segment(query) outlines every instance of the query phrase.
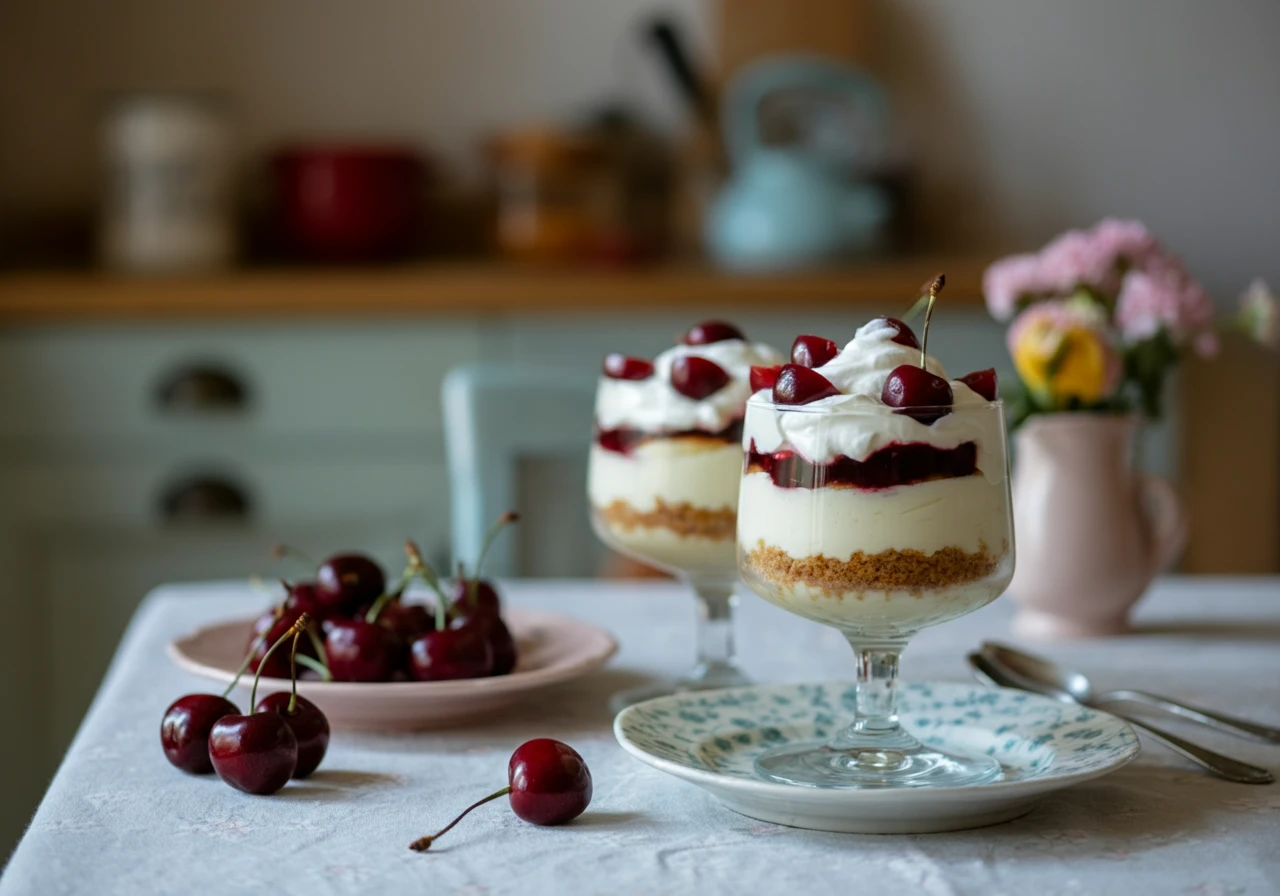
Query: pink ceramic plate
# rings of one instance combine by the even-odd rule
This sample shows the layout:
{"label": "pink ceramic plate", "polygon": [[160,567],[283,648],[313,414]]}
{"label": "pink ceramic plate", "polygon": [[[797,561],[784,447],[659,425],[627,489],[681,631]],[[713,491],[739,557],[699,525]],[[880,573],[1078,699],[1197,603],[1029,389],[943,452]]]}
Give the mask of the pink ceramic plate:
{"label": "pink ceramic plate", "polygon": [[[605,664],[618,648],[615,639],[605,630],[571,617],[555,613],[513,609],[503,615],[518,644],[518,667],[510,675],[457,681],[366,683],[299,681],[298,691],[323,709],[333,727],[366,730],[407,730],[441,726],[486,715],[517,701],[530,692],[583,675]],[[244,655],[254,620],[244,619],[204,627],[167,645],[170,658],[183,670],[224,683],[230,682]],[[281,680],[264,678],[258,693],[275,691],[282,686]],[[247,674],[237,686],[245,702],[253,679]]]}

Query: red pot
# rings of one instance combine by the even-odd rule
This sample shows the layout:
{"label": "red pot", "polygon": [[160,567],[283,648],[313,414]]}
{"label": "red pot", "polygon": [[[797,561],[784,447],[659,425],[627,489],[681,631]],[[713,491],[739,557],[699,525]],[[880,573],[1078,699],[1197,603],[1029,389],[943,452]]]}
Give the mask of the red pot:
{"label": "red pot", "polygon": [[315,262],[364,262],[386,260],[404,255],[413,247],[420,233],[426,166],[421,156],[411,148],[392,145],[296,146],[276,153],[271,160],[281,237],[293,252]]}

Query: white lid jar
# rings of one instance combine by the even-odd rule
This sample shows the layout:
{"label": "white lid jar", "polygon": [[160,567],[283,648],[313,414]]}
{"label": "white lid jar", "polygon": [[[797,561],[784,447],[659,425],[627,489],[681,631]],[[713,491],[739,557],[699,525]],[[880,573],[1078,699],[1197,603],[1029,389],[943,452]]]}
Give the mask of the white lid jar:
{"label": "white lid jar", "polygon": [[234,259],[236,246],[234,211],[233,154],[228,114],[215,96],[196,93],[147,93],[122,96],[111,103],[102,128],[103,190],[99,230],[99,256],[103,265],[114,270],[156,273],[205,271],[227,266]]}

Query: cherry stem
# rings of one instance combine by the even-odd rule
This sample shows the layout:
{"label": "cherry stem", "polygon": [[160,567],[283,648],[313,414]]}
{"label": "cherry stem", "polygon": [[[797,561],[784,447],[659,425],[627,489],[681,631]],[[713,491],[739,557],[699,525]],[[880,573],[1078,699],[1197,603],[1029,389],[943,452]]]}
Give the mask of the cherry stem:
{"label": "cherry stem", "polygon": [[926,350],[932,311],[938,295],[945,285],[945,275],[940,273],[930,282],[927,288],[928,294],[928,302],[926,308],[921,341],[921,358],[920,365],[922,369],[927,369],[927,354]]}
{"label": "cherry stem", "polygon": [[[265,642],[270,626],[252,641],[244,658],[231,681],[221,695],[224,699],[228,698],[249,666],[255,653]],[[283,604],[273,608],[273,615],[278,620],[283,613]]]}
{"label": "cherry stem", "polygon": [[[332,681],[332,674],[329,668],[327,654],[322,640],[318,634],[314,625],[307,625],[306,632],[317,654],[318,659],[316,663],[319,667],[316,671],[320,671],[324,681]],[[308,661],[312,658],[303,656],[304,664],[311,668],[316,668]]]}
{"label": "cherry stem", "polygon": [[468,814],[473,810],[484,804],[501,797],[510,794],[512,787],[508,786],[478,801],[467,808],[443,829],[432,835],[420,838],[412,842],[409,847],[412,850],[421,852],[429,849],[433,842],[438,839],[450,830]]}
{"label": "cherry stem", "polygon": [[438,577],[433,568],[425,561],[419,548],[412,540],[406,540],[405,545],[405,552],[409,562],[409,567],[413,574],[421,577],[432,589],[442,602],[446,602],[447,598],[440,585]]}
{"label": "cherry stem", "polygon": [[514,511],[507,511],[500,516],[487,532],[475,564],[474,574],[475,578],[479,579],[485,558],[492,544],[500,532],[507,526],[519,520],[519,514]]}
{"label": "cherry stem", "polygon": [[311,621],[311,617],[306,613],[302,613],[292,626],[267,650],[259,664],[251,690],[250,705],[250,714],[256,704],[256,693],[262,670],[266,665],[268,660],[275,650],[289,638],[294,637],[296,643],[296,635],[307,629]]}
{"label": "cherry stem", "polygon": [[303,551],[290,545],[282,544],[276,544],[272,550],[272,556],[276,559],[282,559],[288,557],[293,557],[303,562],[314,569],[318,569],[319,565],[313,558]]}
{"label": "cherry stem", "polygon": [[297,651],[298,643],[302,633],[301,631],[296,631],[293,636],[290,658],[291,668],[291,695],[289,703],[286,710],[286,714],[291,716],[297,713],[297,681],[298,677],[297,668]]}
{"label": "cherry stem", "polygon": [[317,660],[304,654],[297,657],[297,662],[307,668],[315,672],[319,673],[324,681],[332,681],[332,676],[327,667]]}

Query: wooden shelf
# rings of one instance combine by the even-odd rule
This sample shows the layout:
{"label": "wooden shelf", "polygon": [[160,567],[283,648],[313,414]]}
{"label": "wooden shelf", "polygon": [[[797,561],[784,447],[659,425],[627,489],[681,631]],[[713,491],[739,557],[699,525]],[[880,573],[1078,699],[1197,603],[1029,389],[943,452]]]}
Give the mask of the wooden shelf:
{"label": "wooden shelf", "polygon": [[698,267],[663,267],[622,271],[529,269],[479,264],[441,264],[369,269],[298,269],[252,270],[205,277],[130,277],[97,273],[39,272],[0,274],[0,323],[106,319],[153,318],[169,319],[300,316],[459,315],[661,309],[691,307],[729,311],[773,309],[781,302],[811,308],[835,308],[860,305],[899,306],[918,293],[922,284],[938,271],[947,273],[946,303],[971,306],[981,305],[980,281],[987,259],[934,257],[871,262],[856,267],[777,275],[733,275]]}

